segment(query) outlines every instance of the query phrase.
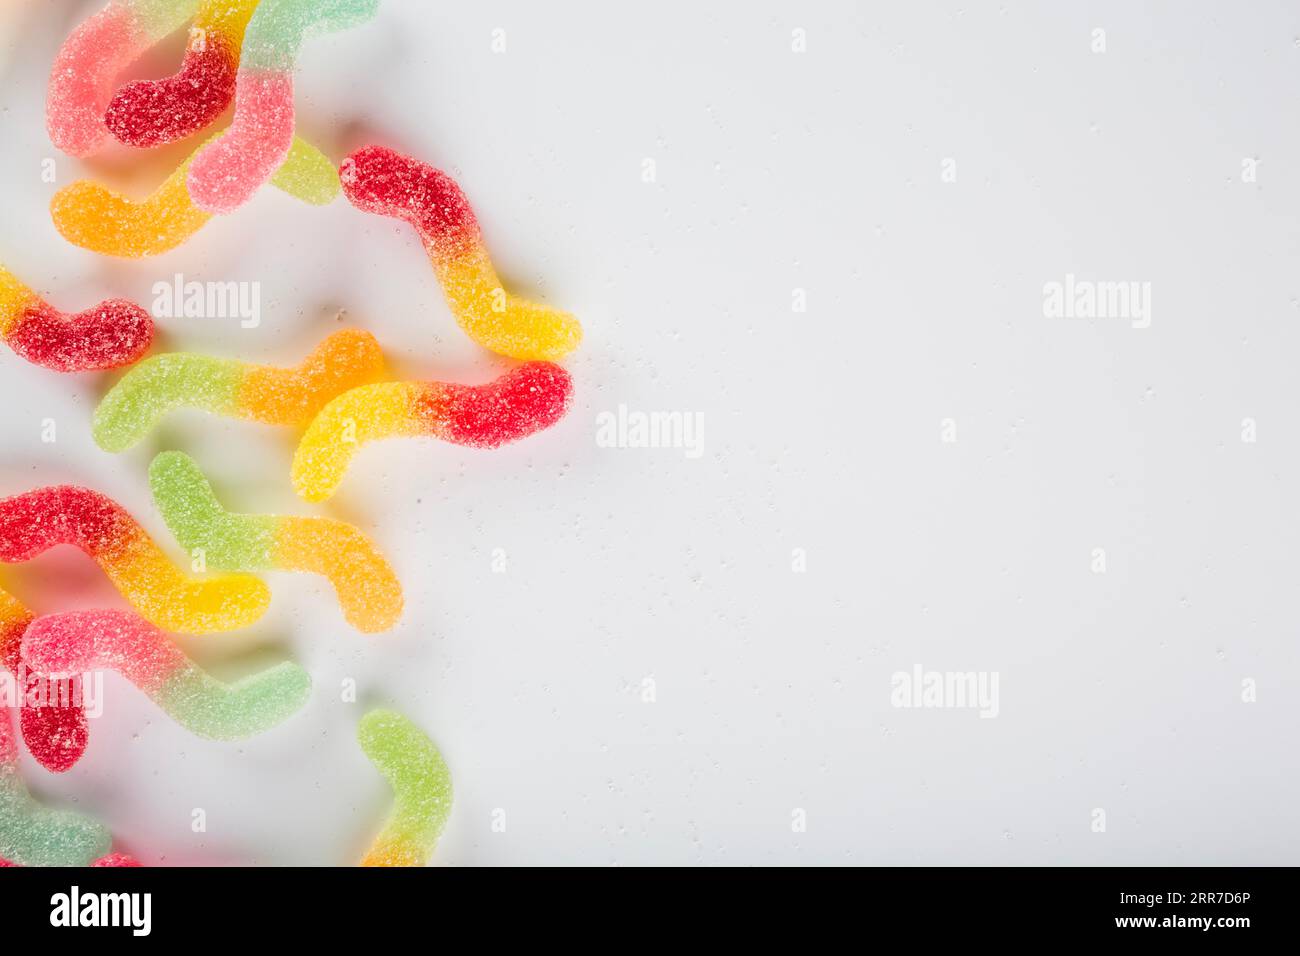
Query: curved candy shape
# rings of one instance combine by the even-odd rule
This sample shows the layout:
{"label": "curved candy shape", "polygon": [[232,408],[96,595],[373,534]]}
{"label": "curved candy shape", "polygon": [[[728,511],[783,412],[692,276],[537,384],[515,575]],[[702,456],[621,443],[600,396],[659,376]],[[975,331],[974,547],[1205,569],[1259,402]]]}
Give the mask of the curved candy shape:
{"label": "curved candy shape", "polygon": [[59,372],[78,372],[110,369],[132,364],[147,352],[153,340],[154,324],[148,312],[131,302],[119,299],[107,300],[90,310],[69,316],[54,308],[0,265],[0,337],[21,357],[34,364]]}
{"label": "curved candy shape", "polygon": [[216,680],[191,661],[165,633],[131,612],[114,610],[92,610],[42,616],[30,624],[22,643],[23,660],[37,673],[59,675],[103,669],[116,670],[147,695],[176,722],[199,737],[224,741],[243,739],[270,730],[300,710],[310,694],[310,676],[296,664],[287,661],[231,685]]}
{"label": "curved candy shape", "polygon": [[71,678],[51,681],[50,695],[59,695],[57,700],[52,699],[39,706],[24,706],[19,711],[20,730],[25,744],[35,760],[46,770],[53,773],[63,773],[75,766],[86,750],[89,740],[89,726],[82,700],[74,696],[78,686]]}
{"label": "curved candy shape", "polygon": [[[76,763],[88,743],[88,725],[81,702],[72,702],[73,682],[53,686],[44,705],[39,707],[19,706],[19,717],[21,733],[33,757],[45,768],[55,773],[64,772]],[[35,615],[9,593],[0,588],[0,666],[7,670],[15,681],[18,693],[25,694],[27,672],[21,661],[21,639]]]}
{"label": "curved candy shape", "polygon": [[194,634],[231,630],[250,625],[266,611],[270,596],[265,583],[246,575],[219,576],[201,580],[188,577],[176,568],[129,513],[103,494],[73,486],[53,486],[0,500],[0,562],[13,563],[27,561],[62,543],[78,547],[95,560],[126,599],[149,621],[169,631]]}
{"label": "curved candy shape", "polygon": [[[66,240],[88,250],[117,257],[136,258],[159,254],[180,246],[212,218],[193,203],[186,186],[186,176],[197,150],[152,195],[141,201],[132,200],[93,181],[79,180],[57,192],[51,200],[51,214],[55,227]],[[329,204],[339,192],[338,173],[323,153],[296,137],[287,158],[271,180],[278,188],[306,202],[318,205]]]}
{"label": "curved candy shape", "polygon": [[410,382],[374,384],[351,390],[330,402],[315,418],[299,444],[292,466],[292,481],[298,494],[309,501],[323,501],[334,495],[354,456],[365,443],[390,437],[430,436],[461,445],[490,448],[521,439],[556,423],[566,414],[572,399],[572,381],[566,370],[552,363],[526,363],[485,386]]}
{"label": "curved candy shape", "polygon": [[107,7],[78,26],[59,50],[52,68],[47,99],[47,125],[50,137],[56,147],[73,156],[86,157],[97,151],[111,139],[104,118],[117,76],[151,47],[192,18],[200,0],[111,0]]}
{"label": "curved candy shape", "polygon": [[367,145],[346,158],[339,172],[346,197],[361,210],[405,220],[418,230],[449,305],[460,326],[474,341],[496,353],[522,360],[559,360],[577,347],[582,337],[582,327],[571,314],[517,298],[504,290],[481,237],[479,225],[466,197],[452,178],[433,167],[384,147]]}
{"label": "curved candy shape", "polygon": [[330,399],[352,388],[378,380],[383,375],[383,355],[377,342],[369,332],[344,329],[329,336],[299,367],[290,370],[186,353],[158,355],[139,364],[119,380],[100,403],[94,414],[92,433],[99,447],[110,452],[121,452],[140,442],[172,408],[197,407],[218,415],[276,425],[306,425]]}
{"label": "curved candy shape", "polygon": [[260,0],[203,0],[195,17],[182,67],[178,73],[159,80],[139,80],[120,88],[107,107],[105,122],[111,133],[123,144],[140,148],[154,147],[177,141],[199,131],[214,122],[234,97],[237,73],[245,30]]}
{"label": "curved candy shape", "polygon": [[84,866],[108,853],[112,838],[102,825],[77,813],[43,807],[32,798],[21,777],[10,708],[0,705],[0,859],[24,866]]}
{"label": "curved candy shape", "polygon": [[284,160],[293,138],[295,125],[293,69],[304,38],[308,33],[335,32],[348,29],[375,17],[380,0],[262,0],[247,27],[237,81],[235,115],[230,128],[218,139],[202,148],[189,171],[189,192],[197,206],[210,213],[230,213],[245,203]]}
{"label": "curved candy shape", "polygon": [[400,617],[403,605],[402,589],[391,567],[366,536],[353,526],[337,520],[320,517],[292,517],[231,514],[217,500],[211,486],[193,459],[181,452],[166,452],[154,458],[148,473],[156,506],[181,546],[192,552],[201,549],[209,566],[219,570],[238,571],[284,570],[317,573],[326,576],[334,587],[347,620],[361,632],[374,633],[390,629]]}
{"label": "curved candy shape", "polygon": [[[88,723],[81,702],[73,702],[72,695],[76,685],[69,680],[52,686],[43,707],[26,706],[25,699],[19,709],[20,730],[29,750],[38,763],[52,772],[59,773],[70,769],[84,752],[88,741]],[[21,661],[21,639],[34,618],[33,613],[6,591],[0,588],[0,666],[9,672],[16,683],[17,693],[26,695],[27,687],[27,672]]]}
{"label": "curved candy shape", "polygon": [[451,813],[453,794],[451,775],[437,747],[423,732],[406,718],[392,711],[380,709],[366,713],[358,727],[358,740],[365,754],[393,787],[395,798],[395,809],[363,860],[362,866],[426,866]]}

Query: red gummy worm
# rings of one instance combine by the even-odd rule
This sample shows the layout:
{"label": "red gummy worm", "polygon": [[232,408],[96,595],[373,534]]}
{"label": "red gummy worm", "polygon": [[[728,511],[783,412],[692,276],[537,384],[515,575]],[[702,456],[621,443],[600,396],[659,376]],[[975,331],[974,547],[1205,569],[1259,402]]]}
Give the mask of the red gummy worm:
{"label": "red gummy worm", "polygon": [[7,595],[3,595],[7,611],[0,623],[0,667],[7,669],[18,683],[19,706],[19,722],[23,738],[29,750],[40,765],[54,773],[65,772],[77,763],[86,749],[89,733],[88,723],[82,701],[74,697],[75,683],[70,679],[48,681],[45,701],[39,706],[28,706],[26,699],[28,687],[20,656],[21,639],[33,616]]}
{"label": "red gummy worm", "polygon": [[59,544],[74,544],[93,557],[111,560],[115,553],[120,553],[133,537],[144,534],[132,516],[109,498],[97,492],[72,486],[51,486],[0,500],[0,562],[15,563],[27,561]]}
{"label": "red gummy worm", "polygon": [[34,364],[59,372],[73,372],[103,370],[134,364],[147,352],[153,342],[154,321],[142,307],[125,300],[108,300],[88,310],[69,317],[34,295],[5,336],[5,340],[19,356]]}
{"label": "red gummy worm", "polygon": [[20,729],[25,744],[35,760],[49,772],[64,773],[77,764],[88,746],[89,728],[83,701],[73,693],[77,686],[71,679],[53,680],[48,680],[50,700],[39,706],[23,706],[20,710]]}
{"label": "red gummy worm", "polygon": [[552,426],[564,416],[572,399],[572,378],[564,368],[549,362],[530,362],[516,368],[489,384],[476,386],[448,383],[425,392],[416,400],[415,413],[420,420],[429,423],[429,430],[456,444],[485,448],[496,448]]}
{"label": "red gummy worm", "polygon": [[172,76],[157,80],[140,80],[125,85],[113,97],[106,112],[105,121],[109,130],[121,143],[138,148],[151,148],[180,140],[210,125],[229,106],[235,94],[239,58],[219,34],[210,33],[202,47],[188,47],[180,72]]}
{"label": "red gummy worm", "polygon": [[480,243],[481,234],[475,214],[459,185],[447,174],[428,164],[404,155],[386,147],[372,145],[360,148],[347,158],[341,172],[341,182],[347,198],[358,208],[371,213],[404,219],[415,227],[432,253],[440,257],[455,258],[472,251]]}

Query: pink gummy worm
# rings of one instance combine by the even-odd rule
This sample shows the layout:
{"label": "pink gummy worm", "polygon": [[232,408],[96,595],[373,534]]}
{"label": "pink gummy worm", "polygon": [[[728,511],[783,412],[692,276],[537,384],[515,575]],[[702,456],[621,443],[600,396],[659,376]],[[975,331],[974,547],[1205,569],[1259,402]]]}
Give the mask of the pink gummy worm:
{"label": "pink gummy worm", "polygon": [[248,201],[286,159],[292,146],[295,124],[293,75],[289,72],[244,70],[240,74],[234,119],[226,133],[200,150],[191,164],[187,179],[190,197],[202,210],[216,214],[230,213]]}
{"label": "pink gummy worm", "polygon": [[184,654],[163,632],[133,613],[120,610],[90,610],[42,616],[29,626],[22,645],[24,658],[34,670],[52,675],[79,673],[109,666],[146,692],[153,692],[164,683],[168,676],[189,663]]}
{"label": "pink gummy worm", "polygon": [[134,29],[132,15],[127,7],[113,4],[83,22],[67,39],[57,54],[51,73],[47,99],[47,125],[50,137],[56,147],[75,157],[86,157],[100,149],[110,137],[104,118],[107,106],[113,96],[115,78],[145,51],[147,40]]}
{"label": "pink gummy worm", "polygon": [[25,562],[58,545],[69,544],[78,547],[93,557],[110,560],[123,545],[143,533],[135,519],[119,505],[103,494],[76,486],[49,486],[0,500],[0,562],[13,563]]}

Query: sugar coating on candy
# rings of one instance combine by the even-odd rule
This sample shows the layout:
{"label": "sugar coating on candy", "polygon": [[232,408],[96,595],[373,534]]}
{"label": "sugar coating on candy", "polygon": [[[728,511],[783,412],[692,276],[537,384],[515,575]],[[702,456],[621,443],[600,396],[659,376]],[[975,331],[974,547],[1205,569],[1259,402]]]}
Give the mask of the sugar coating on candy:
{"label": "sugar coating on candy", "polygon": [[30,667],[41,673],[58,675],[104,669],[116,670],[146,694],[172,719],[198,736],[215,740],[237,740],[265,732],[299,711],[307,700],[311,684],[309,675],[295,663],[285,662],[230,685],[217,680],[193,663],[165,633],[129,611],[96,610],[41,616],[30,625],[23,639],[22,652]]}
{"label": "sugar coating on candy", "polygon": [[218,118],[233,98],[239,50],[220,35],[204,39],[200,47],[191,46],[177,75],[158,80],[139,80],[124,87],[112,98],[105,115],[105,124],[115,138],[126,145],[138,148],[152,148],[178,141],[208,126]]}
{"label": "sugar coating on candy", "polygon": [[79,180],[56,192],[51,201],[51,218],[58,232],[69,242],[84,249],[111,256],[134,258],[156,255],[176,248],[206,224],[210,217],[192,204],[185,188],[184,164],[150,196],[138,202],[92,181]]}
{"label": "sugar coating on candy", "polygon": [[384,709],[368,712],[359,724],[358,739],[363,751],[392,787],[395,799],[393,811],[363,860],[362,866],[393,866],[410,867],[427,865],[450,815],[453,799],[451,775],[438,749],[425,733],[400,714]]}
{"label": "sugar coating on candy", "polygon": [[107,107],[105,121],[108,128],[120,142],[134,147],[149,148],[177,141],[210,125],[230,103],[234,96],[241,49],[246,28],[260,0],[203,0],[191,26],[190,39],[181,68],[175,75],[155,80],[138,80],[119,89]]}
{"label": "sugar coating on candy", "polygon": [[[17,683],[18,692],[23,695],[18,713],[22,736],[34,758],[46,769],[56,773],[64,772],[73,766],[84,751],[88,741],[88,725],[83,708],[73,696],[74,686],[71,681],[60,681],[47,688],[47,699],[40,702],[41,706],[29,706],[26,682]],[[31,611],[6,591],[0,588],[0,666],[9,672],[16,682],[28,675],[21,658],[21,639],[34,617]]]}
{"label": "sugar coating on candy", "polygon": [[295,125],[293,69],[304,38],[310,33],[334,32],[349,29],[372,18],[378,10],[378,0],[262,0],[247,27],[237,81],[234,120],[224,135],[202,148],[188,172],[189,191],[196,205],[211,213],[229,213],[243,205],[285,159],[291,147]]}
{"label": "sugar coating on candy", "polygon": [[[66,240],[82,248],[110,256],[136,258],[155,255],[174,249],[191,237],[213,217],[193,203],[186,184],[188,170],[197,150],[148,197],[138,202],[90,180],[80,180],[58,191],[51,200],[51,214],[55,227]],[[317,205],[329,204],[339,192],[338,174],[326,156],[309,144],[296,138],[286,160],[270,181],[276,187],[302,201]]]}
{"label": "sugar coating on candy", "polygon": [[193,17],[200,0],[112,0],[107,7],[78,26],[59,50],[52,68],[46,106],[47,128],[55,146],[72,156],[85,157],[96,152],[110,140],[105,115],[117,77],[151,47]]}
{"label": "sugar coating on candy", "polygon": [[288,155],[295,126],[293,102],[293,83],[291,74],[241,75],[237,95],[235,120],[230,130],[218,140],[200,152],[190,170],[188,181],[189,192],[197,206],[212,214],[229,214],[247,202]]}
{"label": "sugar coating on candy", "polygon": [[128,868],[143,867],[143,864],[134,858],[124,853],[111,853],[93,862],[92,867],[99,868]]}
{"label": "sugar coating on candy", "polygon": [[303,42],[309,37],[351,29],[373,19],[378,12],[379,0],[263,0],[246,33],[241,69],[275,72],[288,72],[294,70]]}
{"label": "sugar coating on candy", "polygon": [[16,598],[3,589],[0,589],[0,665],[12,673],[16,672],[20,659],[20,645],[22,637],[34,617],[33,613]]}
{"label": "sugar coating on candy", "polygon": [[352,388],[378,380],[383,374],[383,354],[372,334],[359,330],[342,330],[329,336],[296,368],[286,369],[186,353],[163,354],[146,360],[129,371],[105,396],[94,413],[92,433],[98,445],[106,451],[120,452],[140,442],[169,411],[181,407],[199,408],[218,415],[283,426],[305,426],[330,399]]}
{"label": "sugar coating on candy", "polygon": [[92,426],[92,433],[98,445],[107,452],[120,452],[140,442],[171,409],[184,406],[200,408],[219,415],[234,416],[237,411],[238,385],[243,373],[238,361],[185,353],[156,355],[136,366],[113,387],[96,408]]}
{"label": "sugar coating on candy", "polygon": [[72,315],[62,313],[40,297],[0,264],[0,337],[21,357],[34,364],[59,372],[76,372],[112,369],[135,363],[147,352],[153,340],[154,324],[148,312],[134,303],[118,299],[104,301],[94,308]]}
{"label": "sugar coating on candy", "polygon": [[51,696],[60,695],[57,700],[48,701],[38,706],[24,706],[19,710],[21,735],[29,751],[41,766],[52,773],[63,773],[75,766],[87,748],[89,740],[89,726],[81,699],[75,692],[78,685],[69,678],[55,682],[50,690]]}
{"label": "sugar coating on candy", "polygon": [[88,741],[88,726],[84,710],[73,696],[74,686],[71,681],[61,681],[47,688],[47,699],[40,702],[41,706],[30,706],[26,683],[20,680],[28,674],[21,659],[21,640],[34,615],[21,602],[0,588],[0,667],[8,671],[17,683],[18,692],[23,695],[18,713],[21,733],[32,755],[46,769],[56,773],[64,772],[72,767],[84,751]]}
{"label": "sugar coating on candy", "polygon": [[318,573],[330,579],[348,622],[366,634],[390,629],[400,617],[403,605],[402,589],[391,567],[369,539],[352,525],[329,518],[231,514],[222,507],[195,460],[180,452],[165,452],[156,457],[149,468],[149,477],[155,503],[178,542],[189,551],[202,550],[209,568],[233,571],[285,570]]}
{"label": "sugar coating on candy", "polygon": [[239,629],[261,618],[271,599],[265,583],[246,575],[211,576],[203,579],[189,577],[173,564],[127,511],[101,493],[73,486],[53,486],[0,500],[0,562],[12,563],[28,561],[60,543],[77,547],[96,561],[126,600],[149,621],[169,631],[196,634]]}
{"label": "sugar coating on candy", "polygon": [[483,243],[477,219],[458,184],[443,171],[387,148],[373,145],[356,150],[341,165],[340,174],[345,195],[358,209],[404,220],[417,228],[454,317],[471,339],[494,352],[521,360],[559,360],[577,347],[582,337],[582,327],[572,314],[524,300],[505,291]]}
{"label": "sugar coating on candy", "polygon": [[311,423],[298,446],[292,466],[292,480],[297,493],[309,501],[324,501],[333,495],[357,452],[368,442],[393,437],[427,436],[470,447],[495,448],[552,426],[564,416],[572,402],[572,379],[562,367],[546,362],[531,362],[514,369],[487,385],[473,386],[432,382],[381,383],[352,389],[327,404]]}
{"label": "sugar coating on candy", "polygon": [[107,853],[111,845],[110,835],[102,825],[79,814],[44,807],[32,798],[22,778],[18,762],[18,750],[13,727],[11,708],[0,704],[0,859],[24,866],[84,866]]}

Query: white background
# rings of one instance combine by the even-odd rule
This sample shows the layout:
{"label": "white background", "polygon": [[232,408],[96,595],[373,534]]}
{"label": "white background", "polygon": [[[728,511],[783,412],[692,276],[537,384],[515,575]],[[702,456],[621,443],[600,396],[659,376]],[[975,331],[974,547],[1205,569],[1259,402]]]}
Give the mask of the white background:
{"label": "white background", "polygon": [[[301,131],[337,160],[364,142],[388,143],[451,171],[472,199],[499,270],[512,290],[574,311],[585,325],[574,412],[552,431],[498,452],[400,440],[367,449],[327,507],[301,504],[288,486],[292,433],[185,413],[133,452],[112,458],[90,442],[89,415],[113,376],[60,377],[0,355],[0,494],[56,482],[85,482],[123,501],[179,560],[182,555],[151,506],[144,471],[156,451],[178,447],[195,455],[231,508],[348,517],[373,535],[405,582],[409,609],[397,630],[369,638],[349,630],[325,580],[273,574],[273,611],[249,633],[186,639],[185,647],[224,678],[292,654],[316,680],[310,706],[277,730],[237,746],[195,740],[114,675],[84,762],[57,779],[27,761],[34,790],[103,818],[126,850],[150,864],[352,864],[386,816],[389,794],[354,742],[356,719],[373,702],[404,710],[438,741],[455,776],[456,807],[435,863],[1296,864],[1298,677],[1300,297],[1300,9],[1289,3],[1168,3],[496,2],[455,5],[389,0],[374,24],[307,44],[297,87]],[[376,332],[398,377],[484,382],[508,366],[468,341],[453,323],[412,229],[337,202],[322,211],[265,188],[249,206],[156,260],[113,261],[67,246],[46,211],[53,190],[87,174],[142,196],[191,148],[78,162],[54,153],[43,126],[43,84],[60,41],[97,3],[6,1],[0,57],[0,260],[69,312],[116,294],[149,304],[153,282],[172,277],[261,282],[264,325],[242,331],[233,320],[163,320],[163,346],[292,365],[342,319]],[[121,603],[89,559],[65,548],[0,577],[39,611]],[[1044,318],[1041,288],[1065,277],[1152,282],[1153,324]],[[913,668],[998,671],[1001,714],[891,708],[890,674]],[[624,403],[634,410],[701,412],[705,454],[597,447],[595,416]],[[176,37],[137,72],[170,73],[184,42]],[[359,682],[362,704],[339,700],[346,678]],[[1241,181],[1242,158],[1259,158],[1257,183]],[[192,809],[207,810],[208,833],[190,833]],[[58,421],[58,443],[40,443],[44,418]],[[940,442],[942,419],[956,421],[957,443]],[[1240,701],[1245,678],[1258,682],[1258,703]],[[45,159],[57,158],[58,183],[41,182]],[[1241,441],[1242,419],[1258,422],[1258,442]],[[1093,548],[1105,548],[1107,573],[1091,572]],[[1091,832],[1093,808],[1107,811],[1106,833]],[[940,181],[944,158],[957,161],[957,182]],[[1106,30],[1106,53],[1091,52],[1094,27]]]}

